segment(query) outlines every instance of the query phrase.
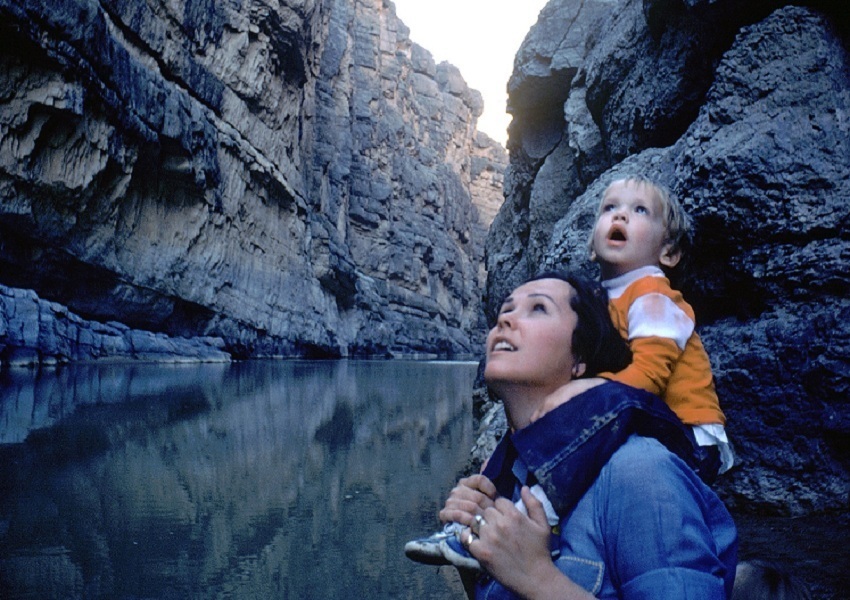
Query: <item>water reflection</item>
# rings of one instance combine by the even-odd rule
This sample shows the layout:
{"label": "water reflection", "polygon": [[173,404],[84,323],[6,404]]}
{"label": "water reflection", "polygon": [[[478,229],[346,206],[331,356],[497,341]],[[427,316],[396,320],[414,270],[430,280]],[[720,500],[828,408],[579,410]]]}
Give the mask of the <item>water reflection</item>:
{"label": "water reflection", "polygon": [[405,559],[401,550],[404,540],[434,528],[435,513],[471,447],[470,392],[476,366],[471,364],[400,362],[303,362],[271,361],[210,365],[72,367],[46,373],[6,372],[0,381],[0,551],[0,585],[11,597],[96,598],[442,598],[463,596],[453,570],[419,566]]}

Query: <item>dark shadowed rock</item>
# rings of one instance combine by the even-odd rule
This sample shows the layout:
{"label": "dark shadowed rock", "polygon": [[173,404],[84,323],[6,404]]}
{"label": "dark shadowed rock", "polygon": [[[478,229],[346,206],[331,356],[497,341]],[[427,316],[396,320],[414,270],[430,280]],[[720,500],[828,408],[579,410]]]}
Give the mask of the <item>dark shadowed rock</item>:
{"label": "dark shadowed rock", "polygon": [[10,288],[0,285],[0,359],[5,366],[30,367],[74,361],[123,360],[140,360],[158,362],[230,362],[230,356],[224,349],[224,341],[219,338],[203,337],[183,338],[129,328],[121,323],[88,321],[70,312],[64,306],[40,299],[33,291]]}
{"label": "dark shadowed rock", "polygon": [[618,176],[643,172],[662,181],[682,198],[695,224],[695,242],[680,277],[682,290],[697,312],[698,328],[711,358],[719,393],[741,464],[720,480],[719,488],[730,506],[791,514],[847,509],[850,486],[850,320],[848,221],[850,210],[850,68],[846,21],[841,11],[788,6],[781,2],[753,3],[740,10],[725,2],[634,1],[570,3],[551,1],[522,47],[511,83],[514,118],[510,131],[511,162],[505,181],[506,202],[490,230],[487,245],[488,282],[485,311],[492,318],[504,293],[540,268],[567,267],[599,275],[588,259],[587,240],[598,200],[605,186]]}

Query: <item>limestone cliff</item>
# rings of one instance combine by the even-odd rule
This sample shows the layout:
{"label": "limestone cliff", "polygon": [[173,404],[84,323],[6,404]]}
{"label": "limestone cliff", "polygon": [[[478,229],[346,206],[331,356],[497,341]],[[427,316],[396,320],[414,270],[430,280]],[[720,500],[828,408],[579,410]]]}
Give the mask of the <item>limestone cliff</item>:
{"label": "limestone cliff", "polygon": [[846,11],[823,2],[801,7],[779,2],[742,3],[708,0],[589,0],[581,3],[551,0],[520,49],[508,91],[514,119],[509,132],[510,165],[505,183],[506,200],[490,231],[487,244],[488,285],[485,309],[492,318],[504,293],[530,274],[544,267],[580,268],[597,275],[588,258],[586,242],[601,191],[617,175],[644,173],[664,181],[682,198],[697,228],[681,287],[697,313],[698,327],[711,358],[718,390],[741,464],[718,484],[730,504],[796,514],[829,509],[847,509],[850,486],[850,297],[848,223],[850,211],[850,67]]}
{"label": "limestone cliff", "polygon": [[[505,150],[475,130],[483,102],[451,64],[437,64],[426,50],[412,43],[389,0],[295,0],[94,2],[87,0],[0,0],[0,285],[27,289],[83,318],[178,336],[218,338],[234,356],[323,356],[466,353],[475,350],[469,336],[478,329],[483,239],[495,205],[500,203]],[[86,351],[41,347],[35,352],[59,360],[86,358]],[[0,354],[7,357],[22,350],[0,327]],[[15,340],[33,340],[19,331]]]}

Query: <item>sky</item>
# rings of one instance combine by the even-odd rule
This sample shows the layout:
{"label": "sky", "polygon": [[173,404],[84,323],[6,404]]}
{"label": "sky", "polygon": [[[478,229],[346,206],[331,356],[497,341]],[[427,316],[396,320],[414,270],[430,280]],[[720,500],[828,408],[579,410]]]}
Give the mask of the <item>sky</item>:
{"label": "sky", "polygon": [[506,86],[513,69],[514,57],[530,28],[536,23],[538,14],[549,0],[394,0],[398,17],[409,27],[411,40],[430,51],[437,63],[445,60],[459,68],[468,86],[481,92],[484,100],[484,111],[478,121],[478,129],[504,145],[507,137],[506,130],[511,118],[505,111],[507,97]]}

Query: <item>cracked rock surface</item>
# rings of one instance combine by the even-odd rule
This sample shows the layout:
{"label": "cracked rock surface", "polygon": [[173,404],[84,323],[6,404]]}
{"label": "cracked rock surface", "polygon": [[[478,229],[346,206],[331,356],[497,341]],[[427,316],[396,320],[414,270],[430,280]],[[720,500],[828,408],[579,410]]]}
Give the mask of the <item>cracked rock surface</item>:
{"label": "cracked rock surface", "polygon": [[846,509],[850,500],[850,282],[848,278],[850,198],[850,29],[844,12],[825,3],[802,7],[779,2],[740,4],[711,1],[641,0],[590,0],[580,3],[552,0],[520,49],[509,89],[514,118],[509,133],[510,166],[505,184],[506,201],[488,233],[485,311],[491,320],[505,294],[527,277],[544,268],[577,268],[596,278],[598,271],[588,260],[587,239],[600,195],[611,179],[640,172],[662,181],[682,199],[695,225],[695,239],[678,284],[697,313],[698,329],[710,356],[721,402],[740,464],[717,484],[730,506],[793,516]]}

